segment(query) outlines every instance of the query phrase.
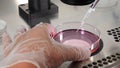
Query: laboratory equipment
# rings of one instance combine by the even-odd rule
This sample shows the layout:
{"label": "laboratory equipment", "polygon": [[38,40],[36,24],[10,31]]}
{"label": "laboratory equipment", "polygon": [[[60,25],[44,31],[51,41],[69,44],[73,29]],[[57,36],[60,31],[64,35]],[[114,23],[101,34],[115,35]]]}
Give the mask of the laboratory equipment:
{"label": "laboratory equipment", "polygon": [[28,0],[28,4],[23,4],[19,5],[19,15],[26,21],[29,26],[30,24],[30,27],[32,27],[41,22],[48,22],[46,23],[50,22],[49,19],[48,17],[47,19],[47,16],[56,14],[58,11],[58,7],[54,4],[51,2],[49,1],[51,0]]}
{"label": "laboratory equipment", "polygon": [[96,0],[60,0],[63,2],[70,5],[86,5],[90,4]]}
{"label": "laboratory equipment", "polygon": [[[92,53],[92,55],[94,55],[98,53],[100,52],[95,52],[101,48],[99,47],[103,47],[104,46],[100,44],[100,33],[99,29],[98,29],[95,27],[91,25],[86,23],[82,25],[82,26],[80,29],[79,26],[80,28],[80,22],[68,22],[66,23],[61,24],[57,26],[56,25],[56,30],[57,32],[55,36],[52,38],[55,40],[58,42],[59,42],[66,45],[82,46],[88,47],[91,51]],[[79,28],[79,30],[77,29]]]}
{"label": "laboratory equipment", "polygon": [[84,16],[81,21],[81,25],[85,23],[85,19],[89,17],[90,13],[93,11],[95,11],[95,8],[99,1],[100,0],[95,0],[90,7]]}
{"label": "laboratory equipment", "polygon": [[[72,22],[72,23],[70,22],[66,24],[67,23],[65,23],[61,25],[56,27],[57,31],[58,31],[55,37],[54,38],[55,40],[61,43],[68,45],[71,44],[69,45],[82,46],[90,47],[90,49],[92,53],[92,56],[94,52],[95,53],[100,47],[100,31],[98,29],[91,25],[84,22],[84,21],[88,16],[94,9],[97,4],[99,1],[100,0],[95,0],[92,4],[83,18],[82,21],[75,23],[77,22]],[[70,27],[71,26],[73,27]]]}
{"label": "laboratory equipment", "polygon": [[[23,4],[19,5],[19,15],[26,21],[29,26],[30,24],[30,27],[32,27],[41,22],[50,22],[49,19],[50,18],[54,16],[51,16],[49,15],[53,15],[57,13],[58,13],[58,6],[54,4],[49,0],[28,0],[28,4]],[[87,5],[92,3],[96,0],[61,0],[62,2],[73,5]],[[50,16],[48,19],[47,15],[48,16]]]}

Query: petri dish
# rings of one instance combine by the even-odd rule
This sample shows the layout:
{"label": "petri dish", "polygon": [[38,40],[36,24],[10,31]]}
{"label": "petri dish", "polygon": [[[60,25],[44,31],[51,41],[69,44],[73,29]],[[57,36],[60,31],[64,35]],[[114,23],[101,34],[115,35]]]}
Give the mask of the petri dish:
{"label": "petri dish", "polygon": [[60,43],[67,45],[79,46],[83,46],[89,48],[90,49],[92,53],[96,52],[96,50],[100,47],[99,43],[100,41],[100,36],[101,38],[100,34],[101,34],[99,30],[99,29],[87,23],[86,23],[81,26],[80,27],[81,23],[79,22],[65,22],[67,23],[63,23],[55,27],[56,29],[56,33],[53,37],[54,40]]}

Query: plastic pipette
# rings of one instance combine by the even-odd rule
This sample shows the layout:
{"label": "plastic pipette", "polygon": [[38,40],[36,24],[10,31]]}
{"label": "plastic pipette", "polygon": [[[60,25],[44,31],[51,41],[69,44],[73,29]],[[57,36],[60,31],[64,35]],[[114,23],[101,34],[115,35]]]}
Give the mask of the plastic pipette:
{"label": "plastic pipette", "polygon": [[95,0],[95,1],[90,7],[86,13],[81,21],[81,25],[82,25],[86,22],[84,22],[85,20],[89,15],[92,11],[95,11],[95,7],[99,1],[100,0]]}
{"label": "plastic pipette", "polygon": [[95,11],[95,7],[99,1],[100,0],[94,0],[96,1],[92,3],[92,4],[84,16],[81,21],[80,26],[77,30],[78,33],[79,29],[79,28],[83,27],[82,26],[85,22],[84,23],[85,20],[89,15],[92,11]]}

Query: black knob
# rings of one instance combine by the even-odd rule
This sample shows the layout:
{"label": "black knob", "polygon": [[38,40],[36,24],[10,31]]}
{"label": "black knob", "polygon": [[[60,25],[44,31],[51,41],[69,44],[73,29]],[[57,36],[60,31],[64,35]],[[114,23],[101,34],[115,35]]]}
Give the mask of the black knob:
{"label": "black knob", "polygon": [[62,2],[70,5],[74,5],[78,6],[83,5],[87,5],[92,3],[96,0],[61,0]]}

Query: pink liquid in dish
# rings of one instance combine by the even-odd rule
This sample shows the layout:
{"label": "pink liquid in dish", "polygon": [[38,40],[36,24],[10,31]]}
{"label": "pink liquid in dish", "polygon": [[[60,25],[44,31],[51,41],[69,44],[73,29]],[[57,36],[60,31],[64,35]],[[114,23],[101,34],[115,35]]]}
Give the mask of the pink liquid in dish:
{"label": "pink liquid in dish", "polygon": [[[58,33],[53,37],[54,39],[55,40],[59,42],[67,45],[78,46],[83,46],[89,48],[93,47],[92,48],[91,52],[92,50],[92,53],[96,51],[99,47],[99,40],[98,42],[99,38],[97,35],[96,35],[90,32],[85,30],[81,30],[77,31],[77,29],[67,29],[69,30],[65,30]],[[95,44],[92,46],[90,45]]]}
{"label": "pink liquid in dish", "polygon": [[63,44],[68,45],[80,47],[78,45],[82,46],[83,47],[89,48],[90,50],[90,44],[87,42],[83,40],[73,39],[69,39],[71,40],[67,40],[63,42]]}

